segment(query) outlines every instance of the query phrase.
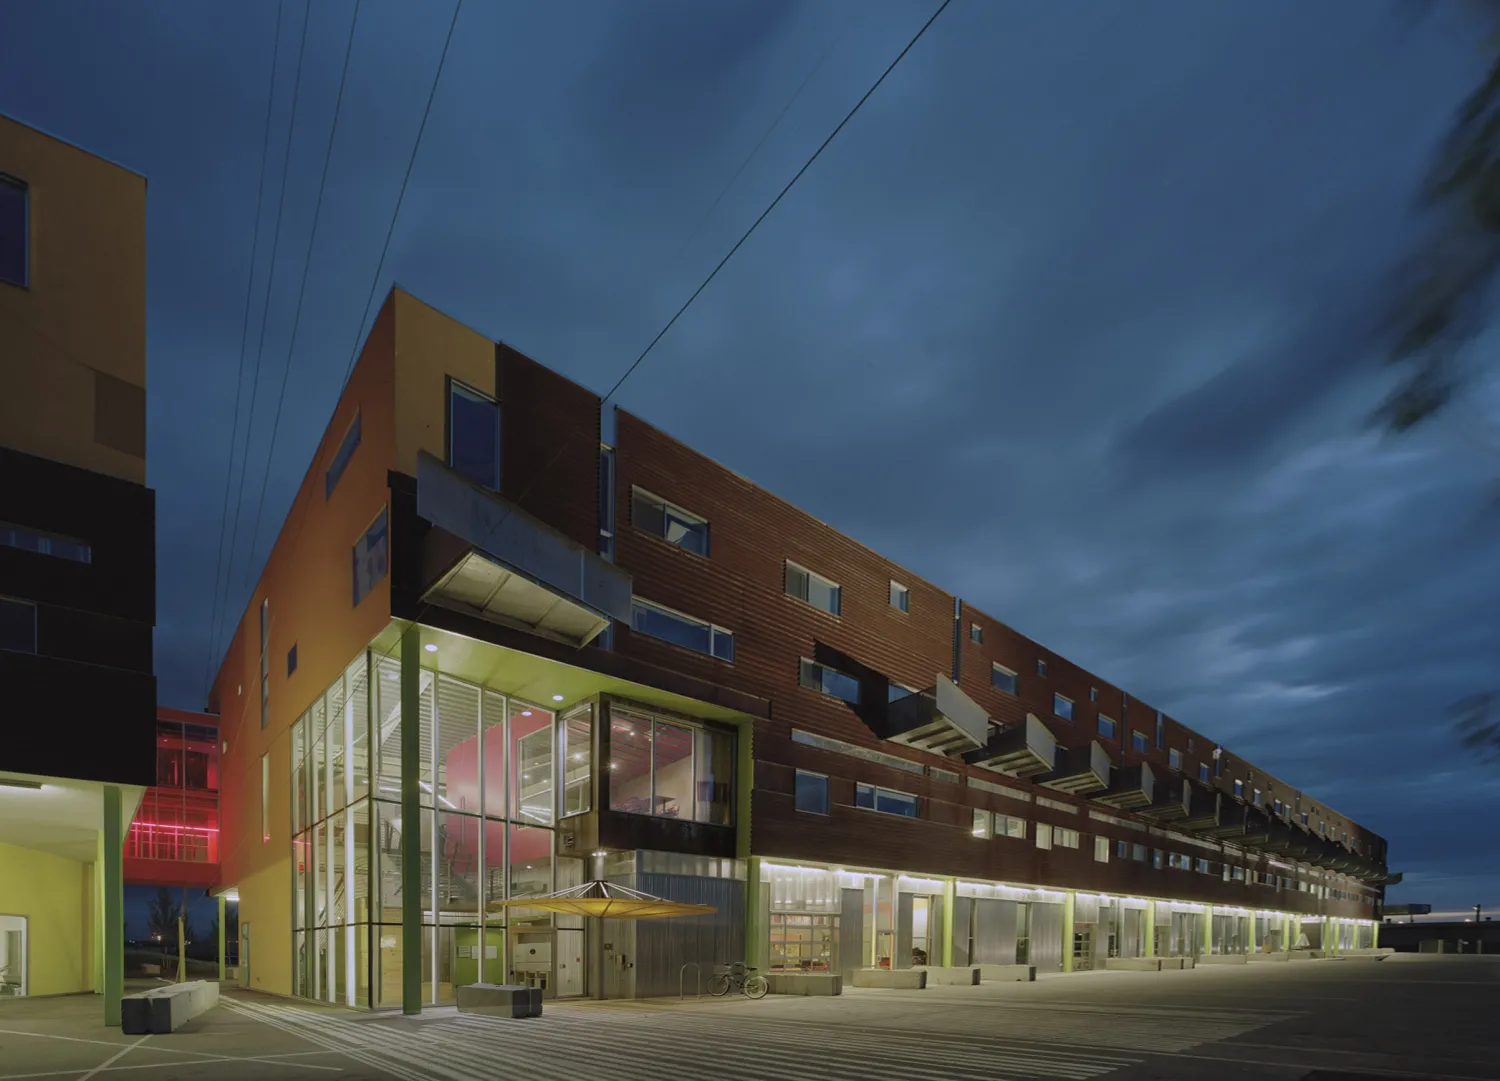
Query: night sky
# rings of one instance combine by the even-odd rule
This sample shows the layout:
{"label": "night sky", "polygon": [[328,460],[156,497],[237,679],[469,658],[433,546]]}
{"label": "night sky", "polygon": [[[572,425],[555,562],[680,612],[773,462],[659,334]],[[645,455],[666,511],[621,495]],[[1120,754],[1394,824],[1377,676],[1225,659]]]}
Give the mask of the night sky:
{"label": "night sky", "polygon": [[[1460,696],[1500,686],[1500,515],[1487,511],[1500,469],[1495,387],[1410,438],[1383,440],[1362,419],[1392,384],[1378,332],[1388,274],[1418,234],[1412,198],[1433,144],[1485,61],[1459,3],[1413,23],[1407,8],[1374,0],[1061,4],[957,0],[629,382],[618,400],[704,452],[1384,834],[1405,881],[1390,897],[1451,907],[1500,902],[1500,771],[1474,763],[1450,732],[1444,708]],[[391,283],[603,393],[932,12],[935,3],[742,0],[515,3],[469,0],[464,8],[378,291]],[[150,482],[159,497],[157,671],[164,704],[201,708],[210,660],[208,628],[244,321],[276,4],[0,3],[0,110],[149,175]],[[260,370],[231,597],[237,614],[330,414],[344,375],[453,6],[372,0],[363,4],[294,353],[288,347],[353,3],[319,0],[312,8],[262,349],[261,320],[304,15],[301,2],[285,6],[243,392]],[[283,372],[287,388],[253,560],[246,558]]]}

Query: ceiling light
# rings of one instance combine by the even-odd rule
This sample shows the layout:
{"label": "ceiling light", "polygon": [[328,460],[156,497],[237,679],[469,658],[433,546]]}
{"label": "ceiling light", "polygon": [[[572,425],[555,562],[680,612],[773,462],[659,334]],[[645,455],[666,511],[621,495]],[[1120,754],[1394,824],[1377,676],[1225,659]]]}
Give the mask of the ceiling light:
{"label": "ceiling light", "polygon": [[437,651],[439,647],[435,644],[429,643],[424,647],[427,652],[432,653]]}
{"label": "ceiling light", "polygon": [[564,695],[553,695],[552,698],[555,701],[560,702],[564,700]]}
{"label": "ceiling light", "polygon": [[531,710],[525,710],[520,714],[523,716],[529,716],[533,715]]}

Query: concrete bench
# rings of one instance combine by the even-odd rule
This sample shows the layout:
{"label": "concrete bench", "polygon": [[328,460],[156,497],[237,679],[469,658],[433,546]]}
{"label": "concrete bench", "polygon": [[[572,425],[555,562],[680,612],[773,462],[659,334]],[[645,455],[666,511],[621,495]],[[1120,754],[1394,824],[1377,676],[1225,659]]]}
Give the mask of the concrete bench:
{"label": "concrete bench", "polygon": [[1157,957],[1113,957],[1105,959],[1104,967],[1108,970],[1139,971],[1159,971],[1162,966],[1162,959]]}
{"label": "concrete bench", "polygon": [[927,984],[927,971],[923,969],[898,969],[860,968],[853,971],[852,985],[856,987],[869,988],[904,989],[924,989]]}
{"label": "concrete bench", "polygon": [[481,984],[459,985],[456,989],[456,1000],[458,1012],[489,1016],[516,1018],[537,1017],[542,1016],[542,988],[522,985],[498,985],[485,983]]}
{"label": "concrete bench", "polygon": [[168,1034],[216,1006],[219,1000],[219,987],[217,982],[193,981],[184,983],[168,985],[124,997],[121,1002],[122,1030],[128,1035]]}
{"label": "concrete bench", "polygon": [[1195,965],[1195,959],[1192,957],[1159,957],[1160,966],[1162,970],[1192,969]]}
{"label": "concrete bench", "polygon": [[1296,960],[1308,960],[1313,956],[1311,951],[1259,951],[1249,956],[1248,960],[1255,962],[1286,962]]}
{"label": "concrete bench", "polygon": [[1034,982],[1036,978],[1036,970],[1035,966],[1015,964],[982,964],[978,966],[981,982]]}
{"label": "concrete bench", "polygon": [[1239,965],[1247,963],[1248,958],[1247,954],[1207,954],[1197,959],[1198,963],[1204,965]]}
{"label": "concrete bench", "polygon": [[975,986],[981,982],[980,966],[957,966],[953,967],[931,966],[920,966],[927,974],[927,982],[929,986]]}
{"label": "concrete bench", "polygon": [[771,994],[795,995],[820,997],[842,995],[842,978],[841,974],[809,973],[766,973],[765,977]]}

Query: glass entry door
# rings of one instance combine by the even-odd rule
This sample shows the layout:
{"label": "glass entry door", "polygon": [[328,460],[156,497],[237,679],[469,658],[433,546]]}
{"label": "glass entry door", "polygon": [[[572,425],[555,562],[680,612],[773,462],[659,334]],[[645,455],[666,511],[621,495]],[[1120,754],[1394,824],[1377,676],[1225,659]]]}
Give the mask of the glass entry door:
{"label": "glass entry door", "polygon": [[28,992],[28,917],[0,914],[0,997],[25,997]]}

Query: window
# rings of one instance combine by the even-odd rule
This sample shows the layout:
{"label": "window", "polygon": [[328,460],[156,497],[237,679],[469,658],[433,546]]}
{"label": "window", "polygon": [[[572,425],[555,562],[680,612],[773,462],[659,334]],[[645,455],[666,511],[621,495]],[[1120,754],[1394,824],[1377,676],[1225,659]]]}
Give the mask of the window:
{"label": "window", "polygon": [[1110,739],[1115,739],[1117,732],[1117,726],[1114,720],[1104,715],[1100,714],[1097,721],[1097,731],[1100,736]]}
{"label": "window", "polygon": [[1223,768],[1223,757],[1221,748],[1215,748],[1213,757],[1214,765],[1214,776],[1217,778],[1222,776]]}
{"label": "window", "polygon": [[1090,701],[1097,703],[1098,699],[1098,692],[1097,688],[1091,687],[1089,693]]}
{"label": "window", "polygon": [[28,602],[0,597],[0,650],[35,654],[37,650],[37,629],[36,606]]}
{"label": "window", "polygon": [[904,613],[909,611],[909,588],[895,581],[891,580],[889,584],[889,605]]}
{"label": "window", "polygon": [[795,809],[802,812],[824,815],[829,815],[830,799],[830,779],[825,775],[797,769],[795,780]]}
{"label": "window", "polygon": [[993,817],[990,812],[980,809],[974,809],[972,813],[972,835],[977,838],[988,839],[992,836],[992,829]]}
{"label": "window", "polygon": [[1080,836],[1077,830],[1054,826],[1052,829],[1053,843],[1056,847],[1075,849],[1079,848]]}
{"label": "window", "polygon": [[357,607],[361,602],[386,575],[388,567],[387,509],[383,509],[353,548],[352,555],[353,583],[353,604]]}
{"label": "window", "polygon": [[1047,663],[1044,659],[1038,659],[1036,663],[1037,669],[1037,674],[1042,677],[1046,677],[1048,672]]}
{"label": "window", "polygon": [[1273,813],[1281,816],[1283,808],[1282,800],[1277,799],[1273,801]]}
{"label": "window", "polygon": [[1017,673],[998,664],[992,664],[991,679],[993,686],[1007,693],[1014,695],[1018,693],[1018,678]]}
{"label": "window", "polygon": [[1051,849],[1053,828],[1050,824],[1039,822],[1036,824],[1035,837],[1035,844],[1038,849]]}
{"label": "window", "polygon": [[501,417],[499,404],[494,398],[455,380],[449,380],[449,426],[448,465],[483,488],[498,490],[500,486]]}
{"label": "window", "polygon": [[802,686],[833,696],[851,704],[858,704],[860,700],[860,689],[858,681],[853,677],[831,668],[803,658],[800,663],[800,682]]}
{"label": "window", "polygon": [[361,414],[357,412],[341,442],[325,475],[325,499],[331,497],[361,440],[361,429],[362,423]]}
{"label": "window", "polygon": [[912,818],[918,817],[917,796],[867,784],[856,784],[856,806],[888,814]]}
{"label": "window", "polygon": [[296,671],[298,659],[297,654],[297,645],[294,643],[288,652],[287,659],[287,676],[289,677]]}
{"label": "window", "polygon": [[1185,855],[1181,855],[1177,853],[1168,852],[1168,866],[1172,869],[1187,870],[1191,870],[1192,864],[1192,858]]}
{"label": "window", "polygon": [[1129,842],[1121,840],[1116,842],[1116,857],[1123,860],[1128,859],[1131,846]]}
{"label": "window", "polygon": [[794,597],[835,616],[841,614],[841,587],[836,583],[788,561],[785,567],[785,591],[787,595]]}
{"label": "window", "polygon": [[1200,873],[1208,874],[1212,873],[1210,861],[1199,857],[1196,861],[1196,870]]}
{"label": "window", "polygon": [[1244,867],[1233,867],[1230,872],[1232,881],[1244,882],[1246,879],[1246,872]]}
{"label": "window", "polygon": [[1163,851],[1159,849],[1152,850],[1152,860],[1153,868],[1158,870],[1163,868],[1163,859],[1164,855]]}
{"label": "window", "polygon": [[1241,780],[1235,780],[1233,783],[1233,793],[1235,797],[1242,798],[1243,794],[1244,782]]}
{"label": "window", "polygon": [[1200,763],[1199,768],[1199,780],[1205,783],[1209,782],[1210,778],[1210,766],[1206,763]]}
{"label": "window", "polygon": [[1145,733],[1137,730],[1131,733],[1131,746],[1134,751],[1139,752],[1146,752],[1148,749],[1148,740]]}
{"label": "window", "polygon": [[994,833],[996,837],[1024,840],[1026,835],[1026,819],[1019,817],[996,813],[994,817]]}
{"label": "window", "polygon": [[[1109,862],[1110,854],[1110,843],[1107,837],[1099,836],[1094,837],[1094,858],[1096,862]],[[1123,850],[1125,842],[1119,842]]]}
{"label": "window", "polygon": [[1039,806],[1071,814],[1076,814],[1078,809],[1076,806],[1041,796],[1037,796],[1035,802]]}
{"label": "window", "polygon": [[1063,719],[1071,721],[1073,718],[1073,702],[1069,699],[1059,694],[1054,694],[1054,711],[1055,715]]}
{"label": "window", "polygon": [[599,554],[607,560],[612,562],[614,558],[615,510],[615,451],[610,447],[601,443],[599,473]]}
{"label": "window", "polygon": [[261,693],[260,716],[260,726],[263,730],[268,726],[269,710],[269,599],[265,598],[261,606],[260,613],[260,689]]}
{"label": "window", "polygon": [[1032,798],[1031,794],[1024,791],[971,776],[968,780],[968,786],[972,788],[993,793],[1014,800],[1024,802],[1031,802]]}
{"label": "window", "polygon": [[794,728],[792,732],[793,742],[831,752],[879,764],[887,767],[920,775],[924,773],[923,765],[905,758],[830,738]]}
{"label": "window", "polygon": [[1174,748],[1169,750],[1169,767],[1174,770],[1180,770],[1182,767],[1182,756],[1180,751]]}
{"label": "window", "polygon": [[977,624],[971,624],[970,631],[970,638],[973,643],[979,644],[983,644],[983,630],[981,626]]}
{"label": "window", "polygon": [[260,758],[261,772],[261,818],[263,843],[268,843],[271,837],[269,807],[270,801],[270,780],[269,759],[267,754],[263,754]]}
{"label": "window", "polygon": [[29,201],[27,184],[0,172],[0,280],[24,287],[28,284],[29,244]]}
{"label": "window", "polygon": [[935,766],[928,767],[928,775],[934,780],[955,785],[959,784],[961,779],[958,773]]}
{"label": "window", "polygon": [[570,711],[557,721],[560,784],[563,794],[560,810],[562,817],[585,813],[591,809],[591,785],[593,756],[593,730],[594,708],[592,704],[584,703]]}
{"label": "window", "polygon": [[91,563],[91,548],[88,544],[58,535],[0,522],[0,547],[8,547],[83,563]]}
{"label": "window", "polygon": [[915,690],[899,683],[891,682],[888,683],[887,698],[888,703],[893,703],[917,693]]}
{"label": "window", "polygon": [[710,656],[733,663],[734,658],[734,636],[730,631],[638,598],[632,600],[632,630]]}
{"label": "window", "polygon": [[1304,827],[1308,826],[1309,822],[1309,817],[1307,813],[1302,813],[1300,816],[1300,822]]}
{"label": "window", "polygon": [[700,556],[708,557],[710,553],[709,521],[640,488],[632,488],[632,523],[636,528]]}
{"label": "window", "polygon": [[736,734],[722,729],[661,718],[649,712],[612,704],[609,711],[608,754],[609,809],[615,811],[726,826],[733,825],[735,754]]}
{"label": "window", "polygon": [[1156,714],[1155,743],[1156,749],[1162,749],[1164,745],[1164,719],[1160,710],[1156,710]]}
{"label": "window", "polygon": [[1131,848],[1131,860],[1138,862],[1146,862],[1148,858],[1148,850],[1146,846],[1142,844],[1134,843]]}
{"label": "window", "polygon": [[1261,790],[1257,788],[1253,790],[1252,802],[1258,806],[1262,803]]}

